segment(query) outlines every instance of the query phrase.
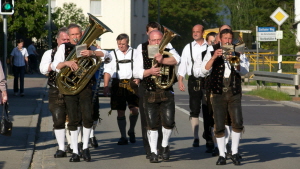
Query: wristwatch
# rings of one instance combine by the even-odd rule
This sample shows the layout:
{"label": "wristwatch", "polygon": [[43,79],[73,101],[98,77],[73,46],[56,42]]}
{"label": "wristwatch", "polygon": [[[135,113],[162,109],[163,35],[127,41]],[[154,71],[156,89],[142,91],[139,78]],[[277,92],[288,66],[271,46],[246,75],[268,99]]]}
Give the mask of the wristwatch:
{"label": "wristwatch", "polygon": [[92,56],[96,56],[95,52],[93,50],[92,52]]}

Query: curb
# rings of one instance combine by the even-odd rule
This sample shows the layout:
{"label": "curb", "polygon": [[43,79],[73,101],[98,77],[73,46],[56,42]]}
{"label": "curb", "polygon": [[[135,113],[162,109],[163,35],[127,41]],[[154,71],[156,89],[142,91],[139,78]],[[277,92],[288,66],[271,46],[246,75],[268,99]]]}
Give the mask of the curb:
{"label": "curb", "polygon": [[27,144],[26,148],[26,152],[24,154],[20,169],[26,169],[30,168],[31,163],[35,149],[36,138],[38,131],[38,127],[40,124],[40,115],[42,108],[44,98],[47,87],[47,80],[43,86],[45,86],[45,91],[41,93],[38,99],[37,100],[37,106],[32,116],[31,120],[30,125],[29,124],[30,129],[28,133]]}

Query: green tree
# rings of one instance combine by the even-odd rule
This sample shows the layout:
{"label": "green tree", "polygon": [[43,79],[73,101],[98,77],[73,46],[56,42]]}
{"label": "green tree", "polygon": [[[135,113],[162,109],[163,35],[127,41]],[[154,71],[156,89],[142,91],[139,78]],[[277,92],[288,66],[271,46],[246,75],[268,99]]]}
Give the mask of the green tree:
{"label": "green tree", "polygon": [[[296,36],[291,28],[294,20],[294,0],[267,0],[269,1],[261,0],[222,0],[223,4],[228,7],[229,18],[231,19],[231,25],[234,30],[241,30],[245,29],[248,30],[252,30],[254,38],[256,35],[256,26],[263,27],[275,27],[277,30],[278,28],[277,24],[269,16],[280,6],[290,17],[282,24],[280,28],[283,32],[284,37],[281,41],[281,54],[294,54],[298,51],[295,42]],[[277,42],[261,42],[261,47],[265,49],[274,49],[275,52],[277,52],[278,44]],[[284,60],[292,60],[295,58],[289,57],[284,57]]]}
{"label": "green tree", "polygon": [[64,3],[62,8],[60,7],[58,7],[54,9],[53,18],[55,25],[59,28],[68,26],[71,23],[75,23],[84,28],[87,26],[88,22],[88,20],[83,13],[83,11],[81,8],[77,8],[77,5],[73,3]]}
{"label": "green tree", "polygon": [[[192,27],[197,24],[202,24],[205,28],[209,28],[216,27],[220,25],[223,18],[217,14],[220,11],[221,7],[218,1],[204,0],[176,0],[178,1],[170,0],[160,0],[160,24],[164,25],[173,30],[181,36],[180,38],[175,38],[172,42],[172,44],[180,54],[185,45],[193,40],[192,37]],[[149,0],[149,21],[157,21],[158,12],[157,14],[158,5],[157,0]]]}
{"label": "green tree", "polygon": [[37,1],[29,0],[19,0],[15,3],[14,10],[14,14],[10,16],[8,16],[8,31],[10,36],[9,37],[11,41],[14,37],[14,33],[17,33],[23,35],[23,36],[28,38],[35,37],[39,39],[46,35],[44,28],[45,23],[47,19],[47,8],[44,6],[47,4],[47,0],[35,0]]}

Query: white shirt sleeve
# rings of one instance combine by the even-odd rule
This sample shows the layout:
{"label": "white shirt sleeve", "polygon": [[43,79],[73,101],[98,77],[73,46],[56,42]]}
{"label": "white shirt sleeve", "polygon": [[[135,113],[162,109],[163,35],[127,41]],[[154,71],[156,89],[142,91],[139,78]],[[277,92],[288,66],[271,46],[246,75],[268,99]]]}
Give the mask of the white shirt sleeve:
{"label": "white shirt sleeve", "polygon": [[185,76],[187,72],[187,68],[188,64],[187,61],[187,57],[191,56],[190,55],[190,51],[189,48],[190,44],[189,44],[185,46],[182,53],[181,58],[180,65],[179,63],[178,70],[178,74],[177,72],[178,76],[180,76],[185,77]]}
{"label": "white shirt sleeve", "polygon": [[211,54],[212,50],[213,52],[213,47],[211,46],[210,45],[207,49],[206,55],[205,56],[201,65],[201,70],[204,76],[206,76],[210,74],[212,69],[208,70],[205,69],[205,67],[207,63],[211,58],[212,57]]}
{"label": "white shirt sleeve", "polygon": [[116,70],[116,64],[115,55],[113,51],[111,51],[109,55],[111,59],[111,62],[104,64],[104,73],[109,73],[112,79],[114,73]]}
{"label": "white shirt sleeve", "polygon": [[141,79],[143,79],[143,75],[145,70],[144,69],[143,57],[142,52],[142,44],[140,44],[137,48],[137,53],[136,60],[134,62],[133,73],[133,77],[136,78],[143,80]]}
{"label": "white shirt sleeve", "polygon": [[248,59],[245,54],[241,54],[240,57],[240,69],[239,74],[243,76],[244,75],[248,73],[249,72],[249,68],[250,64]]}
{"label": "white shirt sleeve", "polygon": [[40,65],[39,66],[40,72],[44,75],[48,74],[49,72],[48,73],[48,68],[51,63],[51,57],[52,49],[48,50],[43,54]]}
{"label": "white shirt sleeve", "polygon": [[51,69],[58,72],[61,70],[57,69],[56,68],[59,63],[66,61],[65,60],[65,44],[61,44],[57,50],[56,54],[55,54],[53,62],[51,66]]}

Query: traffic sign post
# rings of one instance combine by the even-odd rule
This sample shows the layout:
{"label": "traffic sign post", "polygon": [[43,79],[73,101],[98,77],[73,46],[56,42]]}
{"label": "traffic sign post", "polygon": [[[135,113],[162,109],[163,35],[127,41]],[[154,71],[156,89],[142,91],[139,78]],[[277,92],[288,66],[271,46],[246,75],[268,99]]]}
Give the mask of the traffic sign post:
{"label": "traffic sign post", "polygon": [[[280,27],[286,20],[289,16],[286,12],[279,7],[271,14],[270,18],[276,23],[277,23],[278,27],[278,31],[280,31]],[[276,39],[278,40],[278,60],[280,56],[280,38]],[[278,67],[279,67],[278,73],[281,73],[282,71],[281,66],[281,62],[280,62]]]}
{"label": "traffic sign post", "polygon": [[3,29],[4,37],[3,35],[4,49],[3,59],[4,58],[3,68],[5,76],[6,79],[7,77],[7,64],[6,60],[7,56],[7,15],[12,15],[14,12],[14,0],[0,0],[1,7],[0,10],[0,14],[4,15],[3,16]]}

